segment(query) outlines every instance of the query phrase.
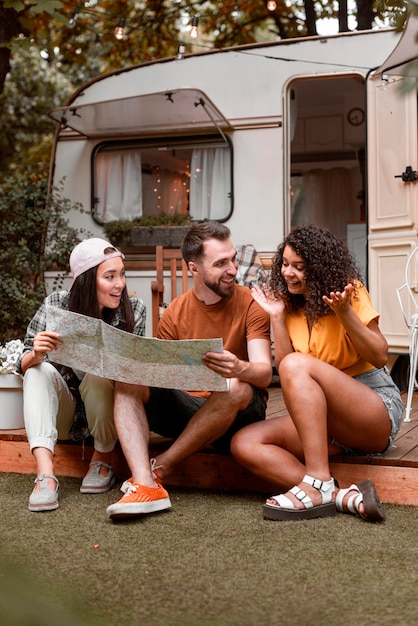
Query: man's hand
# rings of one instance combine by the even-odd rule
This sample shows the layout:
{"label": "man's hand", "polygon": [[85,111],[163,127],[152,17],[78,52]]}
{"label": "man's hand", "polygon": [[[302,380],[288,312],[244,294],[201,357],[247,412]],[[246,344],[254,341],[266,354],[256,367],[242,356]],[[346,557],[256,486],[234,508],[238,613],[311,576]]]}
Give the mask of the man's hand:
{"label": "man's hand", "polygon": [[234,378],[239,376],[243,368],[242,363],[235,355],[225,349],[223,352],[208,352],[202,357],[202,361],[207,367],[225,378]]}

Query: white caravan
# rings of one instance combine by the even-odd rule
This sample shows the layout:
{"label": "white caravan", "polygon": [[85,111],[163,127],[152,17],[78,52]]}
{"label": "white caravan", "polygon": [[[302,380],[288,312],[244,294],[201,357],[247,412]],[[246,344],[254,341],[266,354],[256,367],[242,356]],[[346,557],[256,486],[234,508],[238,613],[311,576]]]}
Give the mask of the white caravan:
{"label": "white caravan", "polygon": [[[235,244],[252,243],[262,256],[272,256],[279,242],[294,224],[312,222],[328,227],[346,242],[362,268],[376,308],[381,312],[381,327],[394,354],[408,352],[408,334],[396,297],[396,289],[401,283],[408,254],[418,241],[417,80],[405,75],[405,62],[418,56],[415,38],[418,20],[410,20],[402,36],[392,30],[365,31],[235,47],[151,62],[102,75],[79,88],[66,105],[49,113],[58,124],[51,166],[51,186],[64,179],[64,195],[82,204],[87,213],[72,216],[72,223],[100,236],[105,221],[163,214],[189,214],[193,220],[217,219],[229,225]],[[129,287],[143,298],[149,309],[147,331],[150,335],[150,282],[153,272],[139,250],[128,274]]]}

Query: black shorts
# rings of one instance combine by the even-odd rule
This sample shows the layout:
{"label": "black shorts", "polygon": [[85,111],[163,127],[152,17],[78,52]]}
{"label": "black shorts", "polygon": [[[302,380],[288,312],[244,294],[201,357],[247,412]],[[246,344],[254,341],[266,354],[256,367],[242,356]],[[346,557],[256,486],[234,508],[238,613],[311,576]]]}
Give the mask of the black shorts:
{"label": "black shorts", "polygon": [[[150,430],[165,437],[176,439],[183,431],[191,418],[208,398],[193,397],[184,391],[151,387],[149,400],[146,406],[146,412]],[[220,449],[229,450],[231,438],[241,428],[255,422],[264,420],[266,410],[268,395],[266,390],[253,387],[253,396],[246,409],[238,413],[234,422],[224,434],[211,444]]]}

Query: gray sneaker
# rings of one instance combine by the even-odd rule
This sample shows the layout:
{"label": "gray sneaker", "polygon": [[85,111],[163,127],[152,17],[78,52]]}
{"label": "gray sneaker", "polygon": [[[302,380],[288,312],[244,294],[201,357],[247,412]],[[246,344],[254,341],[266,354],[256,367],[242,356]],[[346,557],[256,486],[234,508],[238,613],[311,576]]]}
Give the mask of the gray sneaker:
{"label": "gray sneaker", "polygon": [[[57,478],[52,475],[45,474],[38,476],[35,480],[35,489],[38,482],[40,487],[36,492],[35,490],[30,494],[28,509],[33,512],[53,511],[59,507],[58,496],[59,482]],[[56,483],[56,487],[53,491],[48,485],[46,478],[53,479]]]}
{"label": "gray sneaker", "polygon": [[[80,492],[92,494],[103,493],[112,489],[115,484],[115,478],[113,470],[109,464],[100,461],[90,462],[90,466],[94,466],[93,471],[85,476],[80,487]],[[102,465],[108,469],[108,473],[105,477],[100,475],[100,469]]]}

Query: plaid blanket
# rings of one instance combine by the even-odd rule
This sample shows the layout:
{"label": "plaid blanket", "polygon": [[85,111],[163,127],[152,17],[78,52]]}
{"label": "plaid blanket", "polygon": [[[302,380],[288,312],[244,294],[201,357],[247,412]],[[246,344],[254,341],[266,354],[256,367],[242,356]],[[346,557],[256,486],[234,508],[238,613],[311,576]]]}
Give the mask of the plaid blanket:
{"label": "plaid blanket", "polygon": [[251,288],[255,283],[261,286],[268,281],[269,276],[268,271],[265,270],[254,246],[250,244],[236,245],[238,265],[238,272],[236,278],[237,283]]}

